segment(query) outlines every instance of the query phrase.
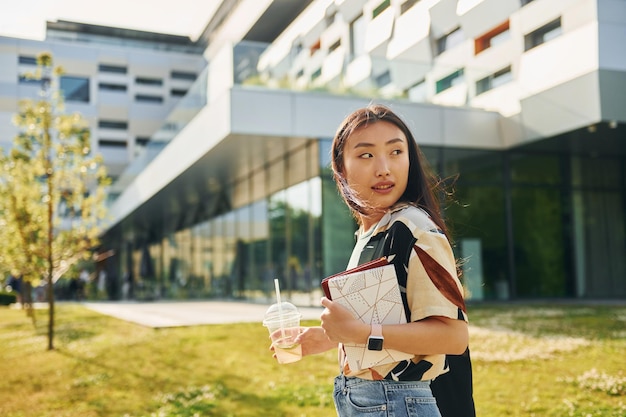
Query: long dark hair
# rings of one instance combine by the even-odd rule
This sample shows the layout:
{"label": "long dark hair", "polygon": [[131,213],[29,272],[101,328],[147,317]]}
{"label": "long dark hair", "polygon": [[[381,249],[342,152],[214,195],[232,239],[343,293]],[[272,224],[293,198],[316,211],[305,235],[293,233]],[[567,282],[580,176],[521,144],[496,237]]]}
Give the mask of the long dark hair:
{"label": "long dark hair", "polygon": [[355,218],[359,219],[358,213],[364,213],[367,207],[350,188],[345,177],[345,168],[343,159],[345,144],[348,138],[358,129],[380,121],[388,122],[398,127],[404,134],[408,142],[409,164],[409,169],[407,186],[405,191],[398,201],[412,204],[425,210],[431,217],[434,222],[447,236],[448,232],[440,211],[440,203],[436,196],[441,187],[442,181],[434,174],[416,142],[409,128],[402,119],[386,106],[378,104],[373,104],[357,110],[346,117],[340,125],[333,139],[331,159],[334,179],[341,195],[352,211]]}

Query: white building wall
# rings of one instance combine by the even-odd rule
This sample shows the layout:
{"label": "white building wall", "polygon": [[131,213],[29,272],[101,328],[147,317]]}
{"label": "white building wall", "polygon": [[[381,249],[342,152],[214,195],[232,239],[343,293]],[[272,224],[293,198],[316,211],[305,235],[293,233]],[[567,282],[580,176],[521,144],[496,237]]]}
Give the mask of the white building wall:
{"label": "white building wall", "polygon": [[[172,88],[187,90],[194,80],[171,79],[172,70],[199,74],[206,64],[201,54],[194,55],[183,53],[126,46],[60,41],[39,41],[0,37],[0,147],[9,148],[18,130],[9,122],[18,109],[17,104],[20,98],[36,98],[39,87],[17,83],[20,74],[35,71],[36,65],[18,65],[19,56],[34,57],[45,51],[52,52],[56,65],[63,67],[67,76],[88,77],[90,86],[90,103],[66,101],[67,112],[78,111],[89,121],[92,133],[92,144],[94,151],[102,154],[110,175],[115,177],[121,173],[137,153],[135,141],[136,137],[148,137],[158,130],[166,116],[181,97],[171,95]],[[98,120],[124,121],[128,123],[128,130],[98,129]],[[99,63],[127,67],[127,74],[99,72]],[[145,94],[163,97],[162,103],[145,103],[136,101],[136,94]],[[162,86],[149,86],[137,84],[136,77],[158,78],[163,80]],[[109,83],[127,86],[126,92],[99,90],[99,83]],[[111,148],[99,146],[99,139],[125,142],[127,146]]]}
{"label": "white building wall", "polygon": [[[537,0],[522,6],[519,0],[420,0],[404,13],[399,12],[403,2],[395,1],[377,17],[372,18],[372,11],[382,3],[377,0],[320,0],[307,9],[264,53],[258,70],[267,71],[274,62],[292,62],[294,71],[282,71],[292,75],[304,68],[304,74],[297,82],[297,88],[318,87],[325,82],[327,87],[368,92],[374,97],[395,98],[424,79],[425,101],[439,105],[464,108],[473,107],[498,112],[515,124],[520,123],[519,128],[500,130],[505,134],[516,132],[513,136],[504,138],[504,142],[513,145],[564,132],[602,120],[599,83],[591,81],[599,79],[598,70],[625,71],[626,55],[621,52],[626,38],[626,2],[616,0]],[[350,22],[362,12],[365,18],[366,55],[355,57],[349,56]],[[525,50],[525,36],[559,18],[561,25],[559,36],[529,50]],[[476,39],[509,21],[509,38],[478,53],[474,50]],[[510,80],[483,92],[477,90],[477,82],[510,67]],[[438,54],[437,41],[459,27],[463,32],[465,40]],[[319,50],[312,56],[308,48],[321,38],[322,49],[339,38],[341,47],[329,54]],[[462,76],[442,92],[438,88],[438,82],[457,71],[462,71]],[[376,86],[376,78],[390,70],[393,86]],[[322,75],[313,83],[310,79],[312,67],[319,68],[322,59]],[[304,48],[295,60],[291,46],[300,43]],[[338,14],[331,24],[324,20],[330,12]]]}

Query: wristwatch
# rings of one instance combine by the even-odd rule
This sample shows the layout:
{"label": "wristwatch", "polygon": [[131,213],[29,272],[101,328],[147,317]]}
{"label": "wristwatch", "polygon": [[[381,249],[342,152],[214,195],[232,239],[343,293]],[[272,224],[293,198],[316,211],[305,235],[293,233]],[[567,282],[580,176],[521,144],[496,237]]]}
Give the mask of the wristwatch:
{"label": "wristwatch", "polygon": [[382,334],[382,325],[378,324],[371,324],[371,331],[370,335],[368,339],[367,348],[368,350],[377,351],[381,351],[383,348],[384,338]]}

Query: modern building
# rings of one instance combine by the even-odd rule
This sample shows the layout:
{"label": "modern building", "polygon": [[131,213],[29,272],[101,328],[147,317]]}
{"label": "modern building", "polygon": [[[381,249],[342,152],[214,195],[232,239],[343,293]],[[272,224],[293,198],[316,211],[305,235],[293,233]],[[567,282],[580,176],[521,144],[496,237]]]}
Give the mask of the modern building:
{"label": "modern building", "polygon": [[[67,111],[81,113],[90,124],[93,150],[103,156],[110,176],[116,181],[132,161],[140,155],[157,130],[164,128],[163,121],[185,94],[207,64],[202,55],[203,48],[187,37],[100,26],[65,21],[47,22],[45,41],[0,37],[0,146],[6,149],[10,147],[17,130],[10,120],[18,111],[18,100],[25,98],[37,98],[41,81],[26,76],[36,70],[36,56],[44,51],[52,53],[55,64],[66,70],[59,80]],[[112,190],[113,200],[119,192]]]}
{"label": "modern building", "polygon": [[131,282],[132,296],[139,298],[233,297],[251,299],[271,297],[274,277],[297,302],[318,301],[320,279],[344,268],[352,248],[355,225],[339,197],[329,171],[329,147],[337,125],[350,111],[374,101],[388,104],[408,121],[422,150],[453,193],[445,202],[445,215],[451,225],[455,251],[462,263],[468,298],[475,300],[542,299],[555,298],[588,299],[626,298],[626,56],[621,52],[626,38],[626,2],[616,0],[222,0],[199,39],[207,65],[168,117],[177,129],[156,131],[142,156],[134,160],[118,178],[120,194],[111,207],[113,218],[103,239],[103,249],[116,253],[102,264],[111,282],[111,296],[120,297],[123,282]]}

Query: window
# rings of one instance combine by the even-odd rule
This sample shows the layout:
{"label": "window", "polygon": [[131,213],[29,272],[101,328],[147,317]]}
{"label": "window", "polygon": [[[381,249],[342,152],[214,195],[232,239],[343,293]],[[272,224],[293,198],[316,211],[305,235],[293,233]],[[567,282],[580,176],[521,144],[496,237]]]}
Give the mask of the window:
{"label": "window", "polygon": [[128,69],[124,66],[107,64],[99,64],[99,71],[102,72],[113,73],[122,74],[126,74]]}
{"label": "window", "polygon": [[321,41],[319,38],[309,49],[310,56],[313,56],[321,47]]}
{"label": "window", "polygon": [[521,3],[522,6],[526,5],[532,2],[533,1],[535,0],[522,0]]}
{"label": "window", "polygon": [[104,139],[100,139],[98,142],[100,147],[119,148],[126,148],[128,142],[124,141],[112,140]]}
{"label": "window", "polygon": [[390,6],[391,6],[391,0],[385,0],[376,7],[372,13],[372,19],[376,18],[376,16],[377,16],[383,12]]}
{"label": "window", "polygon": [[499,71],[476,82],[476,95],[478,95],[485,92],[498,87],[511,81],[512,77],[511,67],[509,66]]}
{"label": "window", "polygon": [[378,87],[382,87],[387,85],[391,83],[391,78],[390,71],[388,70],[386,71],[375,78],[375,82]]}
{"label": "window", "polygon": [[186,95],[187,91],[188,90],[178,89],[171,89],[170,94],[173,97],[182,97]]}
{"label": "window", "polygon": [[404,14],[407,11],[420,0],[408,0],[403,3],[402,2],[400,14]]}
{"label": "window", "polygon": [[327,27],[331,26],[336,20],[337,18],[337,14],[338,13],[334,12],[330,14],[328,14],[325,18],[325,22]]}
{"label": "window", "polygon": [[561,21],[561,17],[549,23],[530,33],[525,36],[525,52],[533,48],[551,40],[557,37],[562,34]]}
{"label": "window", "polygon": [[464,78],[464,70],[460,69],[436,82],[436,93],[442,92],[462,82]]}
{"label": "window", "polygon": [[385,0],[381,3],[373,10],[372,15],[372,19],[376,18],[379,15],[390,6],[390,0]]}
{"label": "window", "polygon": [[350,53],[353,59],[363,54],[365,45],[365,24],[364,15],[361,15],[351,22],[349,27],[350,35]]}
{"label": "window", "polygon": [[41,80],[23,75],[19,75],[18,78],[18,83],[24,85],[37,85],[37,86],[41,85]]}
{"label": "window", "polygon": [[339,48],[341,44],[341,40],[340,39],[335,42],[329,47],[329,52],[331,52]]}
{"label": "window", "polygon": [[311,78],[312,81],[319,77],[321,74],[323,69],[319,68],[317,70],[312,73]]}
{"label": "window", "polygon": [[19,56],[18,58],[18,62],[19,64],[28,65],[37,65],[37,62],[36,57],[32,56]]}
{"label": "window", "polygon": [[66,101],[75,101],[88,103],[90,101],[89,78],[72,76],[60,76],[60,88],[63,93],[63,96]]}
{"label": "window", "polygon": [[98,124],[99,129],[100,128],[107,129],[126,130],[128,127],[128,123],[125,121],[102,120],[100,120]]}
{"label": "window", "polygon": [[137,94],[136,96],[135,94],[135,99],[137,102],[152,103],[162,103],[163,101],[163,97],[159,96],[142,94]]}
{"label": "window", "polygon": [[180,71],[173,70],[170,75],[172,79],[177,79],[184,80],[193,81],[197,78],[197,74],[196,73]]}
{"label": "window", "polygon": [[416,102],[425,102],[427,97],[426,92],[426,84],[424,79],[411,86],[406,91],[407,98],[411,101]]}
{"label": "window", "polygon": [[141,146],[146,146],[150,141],[150,137],[136,137],[135,142],[136,145]]}
{"label": "window", "polygon": [[126,92],[127,90],[127,86],[122,84],[106,83],[99,83],[98,87],[101,91],[122,92]]}
{"label": "window", "polygon": [[481,36],[475,39],[475,53],[476,55],[483,51],[504,41],[510,38],[509,21],[507,21]]}
{"label": "window", "polygon": [[296,56],[304,49],[303,45],[301,41],[297,41],[299,42],[295,42],[292,46],[293,55]]}
{"label": "window", "polygon": [[135,80],[136,83],[142,85],[160,86],[164,83],[162,79],[155,78],[141,77],[137,77]]}
{"label": "window", "polygon": [[450,49],[459,44],[464,40],[464,35],[462,29],[458,27],[446,35],[445,35],[437,40],[437,54],[439,55],[445,51]]}

